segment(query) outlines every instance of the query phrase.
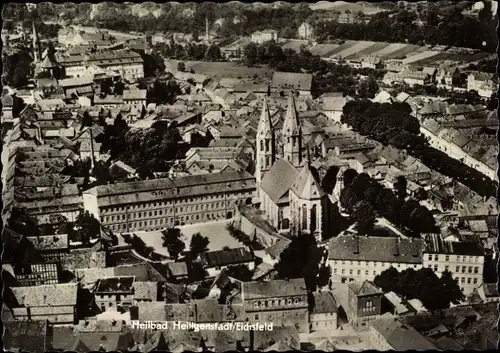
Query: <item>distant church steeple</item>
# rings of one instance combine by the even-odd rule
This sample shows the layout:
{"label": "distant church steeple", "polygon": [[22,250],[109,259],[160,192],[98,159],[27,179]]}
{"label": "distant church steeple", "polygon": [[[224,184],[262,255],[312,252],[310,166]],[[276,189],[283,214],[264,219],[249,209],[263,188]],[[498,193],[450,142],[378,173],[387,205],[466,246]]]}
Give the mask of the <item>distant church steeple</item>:
{"label": "distant church steeple", "polygon": [[34,21],[32,24],[32,42],[33,48],[34,62],[37,63],[41,60],[41,54],[40,41],[36,29]]}
{"label": "distant church steeple", "polygon": [[298,119],[293,93],[288,97],[288,105],[283,125],[282,133],[283,139],[283,158],[296,167],[300,167],[302,162],[302,132],[301,125]]}
{"label": "distant church steeple", "polygon": [[256,155],[256,179],[257,185],[260,185],[263,175],[271,168],[275,161],[276,155],[275,147],[276,145],[274,129],[266,97],[264,97],[262,111],[258,126],[256,142],[257,142]]}

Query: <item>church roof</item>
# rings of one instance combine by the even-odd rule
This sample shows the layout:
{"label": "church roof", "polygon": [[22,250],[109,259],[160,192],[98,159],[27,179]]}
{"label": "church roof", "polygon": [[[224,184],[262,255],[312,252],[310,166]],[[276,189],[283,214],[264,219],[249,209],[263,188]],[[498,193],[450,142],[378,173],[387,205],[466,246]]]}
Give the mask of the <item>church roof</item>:
{"label": "church roof", "polygon": [[290,134],[291,133],[297,133],[300,128],[300,123],[298,119],[295,103],[293,96],[294,95],[290,95],[288,99],[288,105],[283,125],[283,130],[284,134],[286,133]]}
{"label": "church roof", "polygon": [[301,199],[307,200],[320,198],[325,195],[321,187],[317,178],[311,168],[307,161],[304,166],[291,186],[291,190]]}
{"label": "church roof", "polygon": [[261,187],[266,194],[275,202],[276,202],[288,191],[299,174],[296,168],[292,166],[289,162],[283,159],[280,159],[275,162],[271,168],[264,176],[262,180]]}
{"label": "church roof", "polygon": [[46,69],[51,69],[57,67],[57,65],[54,60],[50,59],[50,55],[47,55],[41,64],[40,67]]}
{"label": "church roof", "polygon": [[272,127],[273,127],[271,116],[268,105],[267,98],[265,97],[264,99],[262,111],[258,126],[258,131],[261,132],[266,133],[270,131],[272,131]]}

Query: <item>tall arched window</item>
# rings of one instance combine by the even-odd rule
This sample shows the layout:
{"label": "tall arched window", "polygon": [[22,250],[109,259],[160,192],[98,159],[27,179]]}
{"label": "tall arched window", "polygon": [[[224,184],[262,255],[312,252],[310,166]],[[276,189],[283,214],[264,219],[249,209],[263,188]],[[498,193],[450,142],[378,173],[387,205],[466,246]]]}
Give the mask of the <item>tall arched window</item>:
{"label": "tall arched window", "polygon": [[307,230],[307,209],[305,204],[303,204],[302,207],[301,214],[302,218],[301,223],[301,229],[306,230]]}
{"label": "tall arched window", "polygon": [[264,142],[262,139],[260,142],[260,148],[262,152],[264,149]]}
{"label": "tall arched window", "polygon": [[315,232],[317,227],[317,206],[315,205],[314,204],[310,211],[310,230],[311,234]]}

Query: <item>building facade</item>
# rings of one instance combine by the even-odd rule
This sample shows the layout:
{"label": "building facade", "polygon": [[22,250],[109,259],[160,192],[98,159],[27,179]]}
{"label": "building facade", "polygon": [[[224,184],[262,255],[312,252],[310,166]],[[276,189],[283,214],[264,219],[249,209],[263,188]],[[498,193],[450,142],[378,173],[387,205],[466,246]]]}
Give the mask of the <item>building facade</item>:
{"label": "building facade", "polygon": [[129,307],[133,305],[134,299],[134,287],[135,277],[132,276],[128,277],[112,277],[98,280],[95,285],[94,294],[96,304],[101,310],[101,312],[110,311],[117,311],[128,310]]}
{"label": "building facade", "polygon": [[247,321],[254,323],[267,323],[271,322],[276,326],[293,326],[300,332],[309,332],[308,307],[307,292],[304,279],[292,279],[288,280],[277,280],[266,282],[242,282],[242,299]]}
{"label": "building facade", "polygon": [[125,183],[94,187],[83,194],[84,209],[94,215],[101,223],[114,231],[129,232],[141,230],[158,230],[178,225],[204,222],[212,220],[233,218],[237,208],[253,198],[255,191],[255,178],[246,172],[227,172],[225,173],[196,175],[181,177],[173,179],[168,178]]}
{"label": "building facade", "polygon": [[349,283],[348,288],[348,309],[346,313],[349,321],[354,328],[361,329],[368,329],[370,322],[379,318],[381,314],[382,300],[383,292],[372,283],[368,281],[360,281]]}

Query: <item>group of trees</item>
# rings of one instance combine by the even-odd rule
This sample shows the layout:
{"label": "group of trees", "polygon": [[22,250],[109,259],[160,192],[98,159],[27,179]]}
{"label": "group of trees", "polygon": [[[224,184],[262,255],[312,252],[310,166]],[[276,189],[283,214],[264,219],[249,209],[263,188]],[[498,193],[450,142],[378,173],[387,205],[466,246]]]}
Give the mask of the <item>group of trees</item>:
{"label": "group of trees", "polygon": [[3,66],[4,70],[2,76],[2,84],[17,88],[26,86],[29,82],[29,80],[33,71],[33,59],[28,51],[29,50],[20,50],[10,55],[4,52],[2,55]]}
{"label": "group of trees", "polygon": [[449,308],[451,303],[458,304],[465,298],[460,288],[456,279],[453,279],[452,274],[448,271],[444,271],[439,278],[431,268],[423,268],[416,270],[410,268],[400,272],[393,267],[391,267],[375,277],[374,283],[386,293],[392,291],[401,296],[407,300],[416,299],[420,300],[427,310],[432,311]]}
{"label": "group of trees", "polygon": [[[273,41],[268,42],[260,45],[253,43],[249,43],[243,50],[243,61],[247,66],[260,65],[266,65],[278,71],[293,72],[306,72],[314,75],[315,96],[334,91],[343,93],[347,95],[356,96],[363,98],[373,98],[379,89],[377,80],[383,77],[386,71],[367,68],[356,69],[346,65],[340,65],[333,63],[329,63],[323,60],[318,56],[312,54],[309,50],[302,48],[297,52],[291,49],[287,49],[283,50],[282,47]],[[361,75],[368,79],[360,79]]]}
{"label": "group of trees", "polygon": [[460,8],[455,7],[448,10],[444,10],[434,7],[421,12],[402,9],[397,11],[379,13],[371,18],[368,22],[360,21],[356,23],[340,23],[334,20],[326,19],[319,19],[313,22],[314,33],[318,34],[318,40],[322,41],[339,38],[353,40],[363,40],[404,43],[419,45],[439,45],[472,48],[495,53],[497,44],[496,31],[496,20],[492,19],[491,5],[485,5],[489,7],[489,15],[487,10],[480,13],[479,18],[473,18],[462,14]]}
{"label": "group of trees", "polygon": [[315,237],[307,234],[300,234],[296,237],[294,237],[288,247],[284,249],[280,255],[279,261],[274,265],[277,272],[277,278],[282,279],[305,278],[307,290],[314,291],[319,287],[327,285],[330,277],[330,269],[325,262],[326,250],[317,244]]}
{"label": "group of trees", "polygon": [[497,183],[493,181],[475,169],[470,167],[440,151],[430,146],[420,132],[420,125],[417,119],[411,115],[411,107],[405,103],[374,103],[369,100],[354,100],[347,103],[343,108],[342,122],[353,127],[354,131],[377,141],[385,145],[391,145],[397,148],[406,150],[408,154],[418,159],[426,166],[460,182],[482,196],[496,196]]}
{"label": "group of trees", "polygon": [[423,233],[432,233],[437,231],[435,220],[432,213],[415,199],[407,198],[406,179],[402,176],[396,181],[393,190],[384,187],[378,182],[365,173],[358,174],[354,169],[348,169],[344,174],[344,187],[341,192],[340,197],[340,203],[354,219],[357,223],[358,231],[360,234],[369,235],[373,229],[377,215],[384,217],[396,225],[408,229],[410,236],[418,237]]}
{"label": "group of trees", "polygon": [[165,58],[180,60],[191,60],[220,61],[224,58],[219,46],[215,44],[207,45],[208,44],[186,43],[183,45],[174,41],[173,37],[171,37],[169,43],[158,43],[153,47],[154,52]]}
{"label": "group of trees", "polygon": [[[185,249],[185,244],[182,238],[182,233],[179,228],[169,228],[161,232],[162,234],[163,246],[166,247],[170,255],[174,260],[178,260],[180,256],[184,253]],[[195,260],[199,255],[205,252],[209,251],[208,246],[210,242],[208,238],[201,235],[199,232],[194,234],[191,238],[189,249],[186,258],[191,261]]]}

